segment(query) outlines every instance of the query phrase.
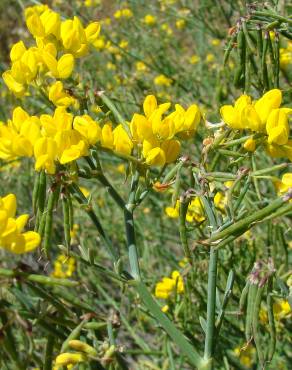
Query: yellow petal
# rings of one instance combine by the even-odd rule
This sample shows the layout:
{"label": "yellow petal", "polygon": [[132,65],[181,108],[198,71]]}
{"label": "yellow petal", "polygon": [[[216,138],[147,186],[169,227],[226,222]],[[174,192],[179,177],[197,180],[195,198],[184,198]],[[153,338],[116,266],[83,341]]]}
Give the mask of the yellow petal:
{"label": "yellow petal", "polygon": [[144,112],[146,116],[146,117],[150,117],[150,116],[154,111],[157,107],[157,101],[155,96],[153,95],[148,95],[145,99],[143,105]]}
{"label": "yellow petal", "polygon": [[2,206],[7,212],[7,217],[12,218],[15,216],[17,204],[16,197],[14,194],[8,194],[8,195],[2,198],[2,202],[3,206]]}
{"label": "yellow petal", "polygon": [[146,164],[154,166],[162,166],[165,164],[166,160],[164,151],[161,148],[157,147],[152,149],[147,153],[146,160]]}
{"label": "yellow petal", "polygon": [[74,58],[72,54],[64,54],[59,60],[57,64],[58,76],[59,78],[64,79],[69,78],[72,73],[74,66]]}

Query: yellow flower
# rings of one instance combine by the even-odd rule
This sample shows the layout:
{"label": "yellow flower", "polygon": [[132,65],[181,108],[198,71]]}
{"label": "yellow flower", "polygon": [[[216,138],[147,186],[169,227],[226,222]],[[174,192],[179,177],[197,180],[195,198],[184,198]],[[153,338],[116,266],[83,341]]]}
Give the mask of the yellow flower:
{"label": "yellow flower", "polygon": [[199,197],[195,197],[189,204],[186,216],[186,220],[189,222],[201,222],[205,220],[205,218],[204,209],[201,201]]}
{"label": "yellow flower", "polygon": [[165,213],[166,213],[168,217],[173,218],[177,218],[179,217],[179,213],[180,201],[178,200],[177,199],[175,207],[166,207],[165,209]]}
{"label": "yellow flower", "polygon": [[286,318],[286,317],[291,315],[292,311],[290,306],[287,300],[282,300],[284,299],[276,301],[273,305],[273,310],[275,317],[276,320],[280,320]]}
{"label": "yellow flower", "polygon": [[208,63],[212,63],[215,59],[215,55],[211,53],[208,53],[206,56],[206,62]]}
{"label": "yellow flower", "polygon": [[123,49],[127,49],[128,47],[128,41],[127,40],[123,40],[119,43],[119,47]]}
{"label": "yellow flower", "polygon": [[165,313],[169,311],[169,305],[164,305],[161,309],[162,312]]}
{"label": "yellow flower", "polygon": [[91,346],[79,340],[70,340],[68,343],[69,347],[77,351],[83,352],[87,354],[92,356],[96,356],[98,355],[96,349]]}
{"label": "yellow flower", "polygon": [[256,148],[256,141],[252,138],[250,138],[246,140],[243,145],[244,149],[250,152],[254,152]]}
{"label": "yellow flower", "polygon": [[71,277],[74,272],[76,268],[76,262],[74,258],[61,254],[60,254],[54,262],[54,271],[52,272],[52,276],[58,278],[66,278]]}
{"label": "yellow flower", "polygon": [[122,164],[119,164],[117,167],[117,171],[122,174],[125,174],[126,172],[125,166],[122,162]]}
{"label": "yellow flower", "polygon": [[166,103],[158,105],[155,95],[148,95],[145,99],[143,105],[144,115],[135,113],[130,124],[130,128],[132,139],[134,144],[142,144],[142,153],[146,163],[151,166],[161,166],[175,161],[179,155],[181,144],[176,138],[188,139],[194,133],[201,117],[198,107],[194,103],[186,110],[177,103],[176,110],[165,117],[164,114],[170,109],[171,103]]}
{"label": "yellow flower", "polygon": [[70,231],[70,236],[72,240],[73,238],[72,242],[75,238],[76,239],[79,229],[80,228],[78,224],[73,224],[73,226],[71,230]]}
{"label": "yellow flower", "polygon": [[152,15],[149,14],[145,16],[143,20],[143,21],[146,25],[153,26],[156,22],[156,17]]}
{"label": "yellow flower", "polygon": [[268,317],[267,310],[263,308],[261,308],[259,312],[259,318],[261,323],[263,324],[267,324],[268,322]]}
{"label": "yellow flower", "polygon": [[171,28],[167,23],[163,23],[161,26],[161,30],[162,30],[169,36],[170,36],[174,33],[173,32]]}
{"label": "yellow flower", "polygon": [[182,269],[183,268],[188,264],[188,260],[185,256],[183,259],[179,261],[179,265]]}
{"label": "yellow flower", "polygon": [[137,63],[136,61],[135,67],[136,65],[136,70],[139,72],[143,72],[147,71],[148,68],[147,67],[143,62],[139,61]]}
{"label": "yellow flower", "polygon": [[58,355],[55,362],[56,366],[63,366],[74,365],[87,361],[87,357],[85,354],[81,353],[63,353],[59,355]]}
{"label": "yellow flower", "polygon": [[157,298],[168,299],[175,294],[182,294],[184,291],[184,283],[182,277],[179,272],[179,271],[174,270],[176,271],[173,271],[170,278],[166,277],[164,277],[161,281],[156,284],[155,289],[155,295]]}
{"label": "yellow flower", "polygon": [[72,74],[74,66],[74,58],[72,54],[65,54],[58,60],[53,56],[49,53],[44,51],[43,54],[43,59],[46,65],[53,77],[61,79],[65,79],[69,77]]}
{"label": "yellow flower", "polygon": [[222,118],[225,123],[232,128],[241,130],[246,129],[262,133],[268,133],[268,144],[275,144],[280,145],[287,144],[288,138],[288,116],[292,111],[290,108],[279,108],[282,100],[282,95],[281,91],[277,89],[273,89],[264,94],[260,99],[253,103],[249,96],[243,95],[237,99],[234,106],[228,105],[221,107],[220,112]]}
{"label": "yellow flower", "polygon": [[249,346],[241,347],[236,347],[233,351],[238,358],[239,356],[239,361],[244,365],[250,368],[252,365],[254,361],[254,357],[256,352],[255,348],[251,345],[247,345]]}
{"label": "yellow flower", "polygon": [[61,81],[57,81],[52,85],[50,86],[49,91],[49,100],[52,101],[55,106],[62,106],[67,107],[74,104],[75,103],[75,99],[69,94],[65,92],[63,84]]}
{"label": "yellow flower", "polygon": [[181,29],[185,28],[186,22],[184,19],[180,19],[178,20],[177,20],[175,24],[177,29],[181,30]]}
{"label": "yellow flower", "polygon": [[132,10],[128,8],[123,8],[125,9],[120,9],[115,12],[114,14],[114,18],[118,19],[122,18],[126,18],[127,19],[132,17],[133,15]]}
{"label": "yellow flower", "polygon": [[283,175],[281,181],[277,181],[275,184],[276,188],[279,193],[280,194],[284,194],[290,189],[292,189],[292,173],[287,173]]}
{"label": "yellow flower", "polygon": [[154,84],[158,86],[164,86],[168,87],[171,86],[172,82],[172,80],[164,75],[161,74],[161,75],[156,76],[154,80]]}
{"label": "yellow flower", "polygon": [[200,61],[200,57],[197,55],[192,55],[189,60],[190,63],[192,64],[196,64]]}
{"label": "yellow flower", "polygon": [[219,46],[220,44],[220,40],[218,39],[212,39],[211,41],[211,45],[215,46]]}
{"label": "yellow flower", "polygon": [[39,234],[31,231],[23,232],[23,230],[29,219],[29,215],[24,214],[16,218],[15,217],[17,205],[16,196],[13,194],[9,194],[4,197],[0,197],[0,247],[1,247],[15,254],[21,254],[29,252],[35,249],[40,243],[41,238]]}

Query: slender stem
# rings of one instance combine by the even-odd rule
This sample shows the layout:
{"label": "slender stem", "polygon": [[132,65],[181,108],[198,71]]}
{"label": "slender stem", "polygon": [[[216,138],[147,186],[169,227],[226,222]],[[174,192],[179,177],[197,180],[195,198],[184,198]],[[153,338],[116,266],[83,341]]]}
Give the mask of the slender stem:
{"label": "slender stem", "polygon": [[138,256],[138,252],[136,244],[135,230],[133,213],[135,206],[135,195],[138,184],[139,178],[139,173],[136,171],[135,175],[133,176],[129,198],[124,210],[124,215],[126,235],[128,250],[129,258],[131,273],[134,279],[140,280],[141,279],[139,263]]}
{"label": "slender stem", "polygon": [[216,301],[216,290],[217,270],[218,252],[213,246],[210,251],[210,257],[208,275],[208,285],[207,316],[207,322],[205,342],[204,358],[207,360],[213,357],[214,340],[215,328],[215,317],[216,311],[215,313]]}
{"label": "slender stem", "polygon": [[287,23],[292,24],[292,20],[288,18],[286,18],[280,15],[272,13],[270,13],[266,11],[257,11],[253,12],[253,15],[256,15],[261,16],[274,18],[283,22]]}
{"label": "slender stem", "polygon": [[184,253],[190,264],[192,264],[192,261],[190,249],[188,243],[187,233],[185,220],[186,218],[186,214],[188,209],[189,201],[186,199],[182,199],[180,202],[179,228],[180,236],[181,243],[183,247]]}
{"label": "slender stem", "polygon": [[[237,222],[236,222],[220,232],[215,232],[210,238],[207,242],[214,242],[232,234],[236,233],[245,228],[250,226],[253,222],[259,221],[263,219],[274,211],[278,209],[285,204],[285,202],[289,200],[290,195],[288,193],[286,197],[281,197],[277,199],[271,203],[267,206]],[[292,209],[292,204],[291,207]]]}
{"label": "slender stem", "polygon": [[14,270],[7,269],[3,268],[0,268],[0,276],[6,277],[17,278],[21,278],[21,279],[42,284],[54,286],[52,285],[60,285],[62,286],[73,287],[79,284],[77,281],[74,281],[66,279],[57,278],[40,275],[34,274],[30,274],[25,272]]}
{"label": "slender stem", "polygon": [[55,337],[50,334],[49,333],[47,340],[47,342],[45,352],[45,361],[44,363],[43,370],[50,370],[52,369],[53,353]]}

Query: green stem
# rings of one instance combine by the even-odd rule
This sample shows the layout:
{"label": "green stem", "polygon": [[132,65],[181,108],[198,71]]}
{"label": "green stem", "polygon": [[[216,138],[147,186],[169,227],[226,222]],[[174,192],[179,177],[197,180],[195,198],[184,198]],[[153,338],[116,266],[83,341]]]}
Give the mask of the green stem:
{"label": "green stem", "polygon": [[136,244],[135,230],[133,213],[135,206],[135,195],[138,184],[139,178],[139,174],[137,171],[134,176],[133,176],[129,198],[124,210],[124,216],[126,235],[128,250],[131,273],[133,278],[139,280],[141,279],[139,263],[138,256],[138,252]]}
{"label": "green stem", "polygon": [[192,365],[201,368],[204,361],[193,347],[185,337],[174,325],[168,318],[161,310],[161,309],[147,289],[144,283],[140,281],[134,281],[133,286],[138,293],[142,300],[144,304],[151,313],[157,320],[178,347],[182,353],[186,356]]}
{"label": "green stem", "polygon": [[[218,251],[213,247],[210,251],[210,255],[208,275],[208,284],[207,315],[207,322],[205,342],[204,359],[208,360],[212,359],[213,355],[214,345],[215,323],[215,319],[216,311],[215,313],[216,303],[216,291],[217,269],[218,255]],[[210,366],[212,367],[212,363]]]}
{"label": "green stem", "polygon": [[0,276],[15,278],[21,278],[25,280],[42,284],[54,286],[55,285],[59,285],[69,287],[73,287],[78,285],[79,283],[76,281],[74,281],[66,279],[56,278],[40,275],[34,274],[30,274],[25,272],[0,268]]}
{"label": "green stem", "polygon": [[188,243],[186,224],[185,219],[186,221],[186,214],[188,209],[189,201],[185,199],[183,199],[180,203],[180,208],[179,215],[180,213],[179,220],[179,227],[180,237],[181,243],[183,247],[184,253],[190,264],[191,263],[192,265],[192,260],[190,250]]}
{"label": "green stem", "polygon": [[47,342],[45,352],[45,360],[43,368],[43,370],[51,370],[52,368],[53,353],[55,337],[49,334],[47,340]]}
{"label": "green stem", "polygon": [[253,12],[253,15],[267,17],[275,18],[276,19],[289,24],[292,24],[292,20],[288,18],[286,18],[277,14],[267,12],[263,11],[257,11]]}
{"label": "green stem", "polygon": [[118,124],[122,124],[123,128],[125,129],[128,134],[129,132],[129,127],[127,126],[125,118],[122,116],[110,98],[105,95],[102,91],[99,95],[99,96],[103,102],[110,110],[114,116]]}
{"label": "green stem", "polygon": [[[245,230],[248,226],[249,228],[253,222],[259,221],[263,219],[274,211],[278,209],[286,203],[290,199],[290,194],[286,194],[288,195],[277,199],[267,206],[260,210],[254,213],[235,223],[220,232],[216,232],[206,241],[210,243],[217,241],[233,234],[241,230]],[[292,209],[292,204],[291,207]]]}

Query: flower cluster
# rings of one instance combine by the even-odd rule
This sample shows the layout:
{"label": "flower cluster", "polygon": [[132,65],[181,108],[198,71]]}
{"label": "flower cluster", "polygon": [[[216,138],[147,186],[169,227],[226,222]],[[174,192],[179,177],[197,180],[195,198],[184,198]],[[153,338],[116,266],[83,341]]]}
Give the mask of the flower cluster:
{"label": "flower cluster", "polygon": [[287,173],[283,175],[281,181],[277,181],[275,184],[277,189],[280,194],[284,194],[285,193],[290,189],[292,189],[292,173]]}
{"label": "flower cluster", "polygon": [[95,348],[82,341],[75,339],[73,339],[68,342],[68,347],[77,352],[65,352],[60,354],[56,357],[55,364],[53,370],[63,369],[65,366],[71,369],[75,365],[87,362],[91,360],[91,357],[97,357],[98,353]]}
{"label": "flower cluster", "polygon": [[[253,102],[250,96],[244,95],[237,99],[234,105],[226,105],[220,108],[221,117],[226,124],[233,129],[242,130],[250,130],[263,135],[265,139],[266,151],[273,157],[288,157],[290,161],[292,158],[292,140],[289,140],[289,130],[288,115],[292,113],[292,109],[288,108],[280,108],[282,101],[282,92],[278,89],[273,89],[264,94],[259,100]],[[250,141],[248,147],[255,147]]]}
{"label": "flower cluster", "polygon": [[38,233],[31,231],[23,232],[23,230],[28,221],[29,216],[28,214],[24,214],[15,218],[16,210],[17,206],[16,201],[16,196],[13,194],[9,194],[4,197],[0,197],[0,246],[5,249],[13,253],[18,254],[29,252],[36,248],[40,243],[40,236]]}
{"label": "flower cluster", "polygon": [[170,278],[168,277],[164,277],[161,281],[156,284],[155,289],[155,296],[158,298],[164,299],[168,299],[172,297],[173,295],[178,294],[182,294],[184,291],[184,284],[183,279],[179,271],[175,270],[176,271],[173,271]]}
{"label": "flower cluster", "polygon": [[201,117],[200,111],[197,105],[193,104],[186,110],[179,104],[175,104],[175,111],[164,117],[164,113],[170,108],[171,103],[165,103],[158,105],[156,98],[152,95],[148,95],[145,99],[143,105],[144,115],[135,113],[130,124],[130,128],[132,136],[133,142],[142,147],[142,155],[148,165],[158,166],[162,166],[167,163],[170,163],[176,160],[180,152],[180,141],[174,137],[186,139],[193,135],[200,121]]}
{"label": "flower cluster", "polygon": [[53,276],[57,278],[66,278],[71,277],[75,270],[76,266],[76,262],[74,258],[66,256],[67,255],[60,254],[54,262],[54,272],[53,270],[52,276]]}
{"label": "flower cluster", "polygon": [[38,5],[26,8],[25,13],[26,24],[29,31],[35,39],[35,45],[27,48],[22,40],[13,45],[10,52],[11,68],[3,73],[3,78],[7,86],[15,95],[19,97],[23,96],[26,92],[28,85],[34,83],[39,86],[44,76],[50,77],[56,79],[66,79],[72,74],[75,58],[79,58],[88,54],[90,45],[94,45],[98,38],[100,30],[100,24],[94,21],[84,28],[80,19],[76,17],[62,21],[60,15],[52,10],[46,5]]}
{"label": "flower cluster", "polygon": [[[199,223],[204,221],[205,219],[205,215],[203,206],[201,201],[199,197],[196,197],[189,203],[188,208],[186,215],[186,220],[189,222],[197,222]],[[167,207],[165,208],[165,212],[169,218],[178,218],[179,216],[180,201],[178,199],[174,207]]]}
{"label": "flower cluster", "polygon": [[0,158],[6,160],[11,160],[20,157],[35,157],[35,168],[38,172],[43,169],[50,174],[54,174],[56,170],[56,163],[65,164],[87,155],[90,146],[95,144],[101,137],[101,129],[98,124],[88,115],[74,116],[66,111],[65,107],[57,107],[53,115],[44,114],[39,117],[30,115],[20,107],[14,108],[12,120],[8,120],[7,124],[0,123]]}
{"label": "flower cluster", "polygon": [[280,48],[280,65],[282,69],[287,69],[290,64],[291,66],[292,62],[292,41],[288,41],[287,46],[286,48]]}

